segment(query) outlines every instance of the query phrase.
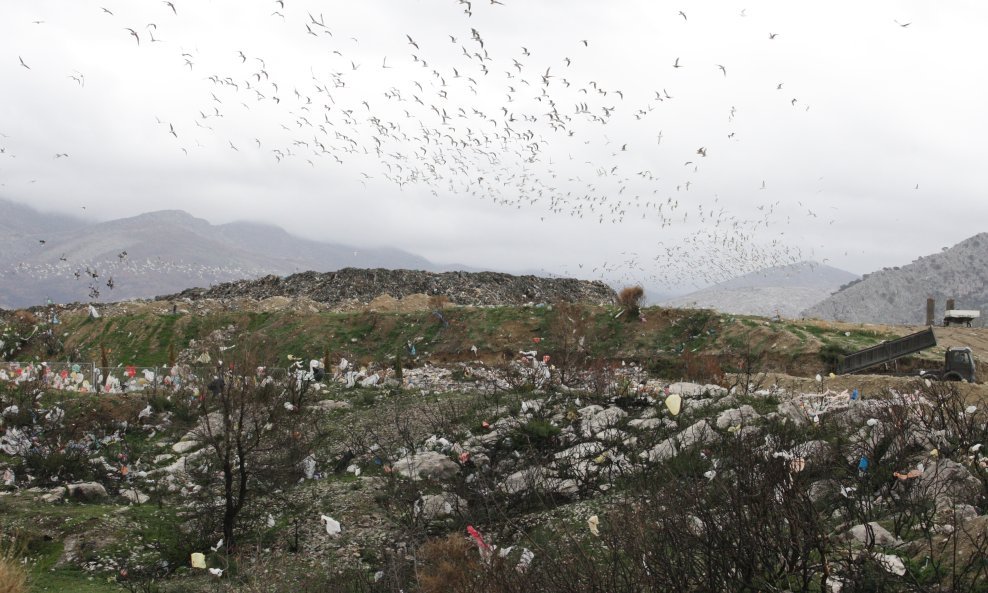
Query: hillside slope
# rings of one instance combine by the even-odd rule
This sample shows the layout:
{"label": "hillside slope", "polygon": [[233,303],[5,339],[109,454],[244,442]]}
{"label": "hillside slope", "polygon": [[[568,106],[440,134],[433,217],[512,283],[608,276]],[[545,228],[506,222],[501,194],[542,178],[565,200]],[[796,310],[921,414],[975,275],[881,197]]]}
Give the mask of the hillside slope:
{"label": "hillside slope", "polygon": [[922,257],[905,266],[885,269],[864,276],[859,282],[851,284],[828,298],[805,310],[804,315],[829,320],[890,324],[920,324],[925,322],[925,310],[927,297],[936,298],[935,320],[942,319],[947,298],[955,298],[957,308],[988,310],[988,233],[980,233],[938,253]]}
{"label": "hillside slope", "polygon": [[795,317],[803,310],[822,300],[842,285],[857,279],[856,275],[846,271],[813,262],[801,262],[795,264],[773,267],[744,275],[689,294],[666,300],[663,304],[667,306],[682,307],[708,308],[728,313],[767,316],[780,315],[784,317]]}
{"label": "hillside slope", "polygon": [[153,212],[97,224],[60,215],[42,214],[12,202],[0,201],[0,303],[0,307],[13,308],[41,304],[49,298],[60,303],[86,300],[111,301],[145,297],[244,278],[255,278],[270,274],[285,275],[304,270],[329,271],[349,266],[437,270],[441,269],[422,257],[394,248],[369,249],[302,239],[272,225],[239,222],[217,226],[179,210]]}

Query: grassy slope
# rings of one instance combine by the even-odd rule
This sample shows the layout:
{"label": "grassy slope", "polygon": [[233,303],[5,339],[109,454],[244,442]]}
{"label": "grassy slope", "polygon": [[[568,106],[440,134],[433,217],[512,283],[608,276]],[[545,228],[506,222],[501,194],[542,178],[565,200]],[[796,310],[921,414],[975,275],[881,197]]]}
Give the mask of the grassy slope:
{"label": "grassy slope", "polygon": [[[342,356],[364,363],[389,361],[412,341],[419,356],[436,363],[480,359],[490,363],[514,356],[518,350],[533,348],[552,354],[561,348],[560,315],[549,307],[455,308],[443,310],[444,321],[429,311],[406,313],[375,313],[301,312],[290,310],[270,312],[215,311],[208,314],[161,314],[147,307],[133,312],[91,319],[82,311],[64,314],[56,329],[64,346],[62,354],[48,357],[40,340],[36,339],[13,359],[65,359],[69,353],[78,352],[76,360],[99,364],[103,347],[110,365],[159,366],[211,332],[233,326],[241,350],[250,350],[253,358],[265,364],[282,366],[287,353],[307,357],[328,357],[333,362]],[[720,354],[749,340],[752,346],[766,351],[771,370],[798,374],[822,369],[818,353],[822,347],[848,352],[891,337],[887,332],[863,326],[852,331],[803,322],[770,323],[761,318],[723,315],[703,310],[645,309],[645,323],[613,317],[619,309],[607,307],[582,307],[578,310],[585,319],[577,333],[586,336],[585,346],[594,357],[642,361],[675,372],[684,353]],[[533,338],[543,338],[543,342],[533,346]],[[479,350],[476,358],[470,350],[473,345]]]}

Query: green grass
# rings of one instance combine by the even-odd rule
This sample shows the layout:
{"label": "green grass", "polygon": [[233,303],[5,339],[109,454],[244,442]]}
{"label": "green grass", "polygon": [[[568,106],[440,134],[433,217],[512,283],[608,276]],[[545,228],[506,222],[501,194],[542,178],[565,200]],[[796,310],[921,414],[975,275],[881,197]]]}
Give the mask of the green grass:
{"label": "green grass", "polygon": [[[39,564],[30,573],[29,579],[31,592],[41,592],[45,591],[58,592],[89,593],[119,593],[124,590],[115,582],[115,578],[101,575],[92,575],[81,570],[72,568],[42,568]],[[62,551],[60,545],[58,551],[51,561],[52,565]]]}

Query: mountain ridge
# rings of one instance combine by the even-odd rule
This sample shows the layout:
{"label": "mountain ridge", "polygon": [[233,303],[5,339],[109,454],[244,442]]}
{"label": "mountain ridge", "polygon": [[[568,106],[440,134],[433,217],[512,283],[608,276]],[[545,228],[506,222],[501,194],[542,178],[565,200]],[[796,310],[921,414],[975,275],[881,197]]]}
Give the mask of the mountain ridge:
{"label": "mountain ridge", "polygon": [[803,315],[828,320],[875,323],[894,325],[925,323],[926,302],[928,297],[936,300],[934,320],[938,321],[942,319],[947,299],[954,298],[958,309],[988,310],[988,232],[977,234],[937,253],[919,257],[910,264],[883,269],[863,276],[860,281],[850,283],[829,297],[805,310]]}
{"label": "mountain ridge", "polygon": [[50,299],[56,302],[124,300],[177,292],[193,287],[272,275],[285,275],[310,270],[322,272],[351,267],[447,271],[451,267],[438,265],[418,255],[392,247],[370,248],[299,238],[272,224],[240,221],[216,225],[182,210],[161,210],[108,221],[94,222],[59,214],[44,214],[28,206],[0,198],[0,230],[5,231],[0,239],[0,308],[17,308],[40,304]]}
{"label": "mountain ridge", "polygon": [[778,315],[786,317],[797,317],[801,311],[825,298],[840,286],[859,278],[855,274],[820,263],[807,261],[755,271],[688,294],[665,300],[662,304],[666,306],[715,309],[725,313],[755,315],[768,317]]}

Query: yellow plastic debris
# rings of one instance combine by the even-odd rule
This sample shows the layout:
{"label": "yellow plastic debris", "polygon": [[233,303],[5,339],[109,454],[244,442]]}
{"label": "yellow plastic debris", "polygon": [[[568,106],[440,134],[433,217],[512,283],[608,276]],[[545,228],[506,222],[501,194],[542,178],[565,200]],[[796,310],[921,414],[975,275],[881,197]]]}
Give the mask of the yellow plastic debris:
{"label": "yellow plastic debris", "polygon": [[665,400],[665,404],[670,413],[674,416],[678,415],[681,409],[682,399],[679,394],[670,394]]}

